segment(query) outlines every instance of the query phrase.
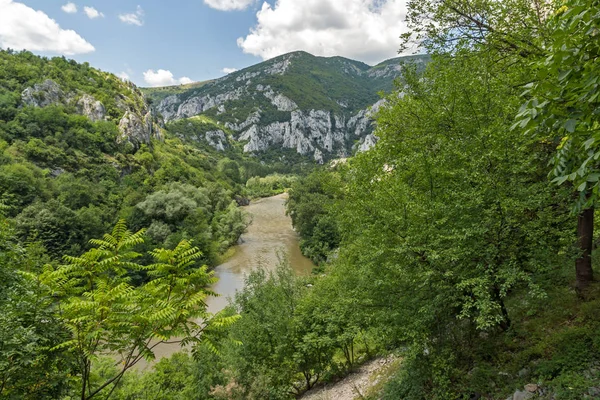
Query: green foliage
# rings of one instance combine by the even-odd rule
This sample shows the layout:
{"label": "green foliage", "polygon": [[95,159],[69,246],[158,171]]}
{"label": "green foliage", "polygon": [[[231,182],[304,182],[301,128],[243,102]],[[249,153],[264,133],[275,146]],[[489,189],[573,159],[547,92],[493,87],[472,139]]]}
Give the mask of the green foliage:
{"label": "green foliage", "polygon": [[213,229],[214,235],[220,242],[219,252],[224,253],[226,249],[235,244],[236,244],[242,233],[244,233],[251,222],[248,216],[243,211],[238,208],[237,203],[233,200],[226,209],[216,214],[213,220]]}
{"label": "green foliage", "polygon": [[20,213],[16,219],[16,231],[19,237],[23,239],[34,238],[40,240],[41,242],[51,255],[58,257],[62,254],[66,253],[71,254],[77,253],[81,248],[85,246],[84,230],[83,226],[91,221],[82,221],[74,211],[55,200],[50,200],[45,203],[38,202],[26,208]]}
{"label": "green foliage", "polygon": [[312,387],[323,375],[330,365],[335,344],[327,337],[323,337],[313,330],[312,320],[319,316],[310,316],[310,307],[301,305],[302,294],[307,290],[302,280],[295,278],[289,266],[282,264],[273,273],[262,269],[253,272],[246,278],[244,290],[237,294],[233,305],[240,316],[239,321],[230,328],[230,339],[243,344],[230,346],[224,352],[224,361],[233,374],[231,379],[240,388],[243,398],[256,398],[287,399],[294,393],[299,393]]}
{"label": "green foliage", "polygon": [[[500,356],[525,318],[521,312],[532,312],[549,297],[555,284],[568,284],[566,265],[574,258],[572,229],[568,210],[556,206],[570,200],[568,191],[547,184],[546,166],[553,156],[552,146],[512,132],[510,122],[521,104],[520,93],[513,89],[529,75],[529,65],[517,62],[509,71],[493,57],[475,49],[459,49],[451,56],[435,55],[425,71],[406,67],[396,93],[391,94],[377,116],[379,142],[375,148],[331,170],[312,174],[291,188],[288,210],[302,239],[305,255],[329,240],[338,240],[333,247],[323,246],[322,258],[334,247],[340,249],[323,270],[328,276],[317,281],[313,291],[330,300],[311,306],[318,314],[339,317],[326,332],[340,345],[347,334],[353,340],[376,335],[383,339],[378,346],[404,348],[404,366],[388,387],[383,398],[436,399],[459,398],[478,395],[504,396],[513,380],[500,373],[519,356]],[[571,361],[563,376],[568,376],[576,365],[586,369],[599,353],[573,329],[568,339],[556,334],[557,342],[569,344],[550,353],[551,345],[540,351],[552,366]],[[588,359],[580,350],[593,348]],[[527,346],[534,346],[538,338],[529,340]],[[518,355],[528,347],[513,350]]]}
{"label": "green foliage", "polygon": [[[380,396],[391,399],[505,398],[526,383],[537,382],[554,398],[577,399],[598,395],[600,346],[597,288],[592,284],[587,302],[580,302],[571,288],[576,227],[566,208],[574,189],[581,194],[575,209],[595,204],[598,192],[598,56],[598,3],[590,0],[569,0],[559,6],[512,0],[501,2],[410,1],[408,21],[420,44],[435,53],[425,69],[419,61],[403,67],[403,76],[377,115],[378,145],[341,165],[297,179],[270,173],[291,173],[292,155],[273,150],[262,155],[272,166],[242,156],[233,144],[222,157],[202,140],[222,122],[238,122],[260,106],[262,122],[286,117],[265,100],[229,102],[223,115],[212,109],[203,117],[170,123],[165,141],[135,149],[116,144],[116,96],[137,104],[136,90],[84,64],[0,51],[0,200],[9,218],[0,217],[0,394],[16,398],[57,398],[61,396],[134,398],[287,399],[346,372],[383,349],[400,351],[404,364]],[[301,238],[302,251],[320,264],[319,275],[298,279],[287,266],[251,272],[230,308],[215,317],[207,314],[205,301],[214,278],[205,265],[237,240],[249,221],[232,200],[247,195],[270,195],[292,185],[287,209]],[[302,108],[341,111],[339,100],[348,100],[348,110],[356,110],[375,100],[366,90],[368,80],[397,62],[393,60],[373,68],[342,58],[319,58],[296,52],[286,74],[261,74],[262,83],[293,99]],[[89,91],[106,103],[111,120],[93,123],[61,104],[44,108],[21,107],[20,91],[40,82],[40,77],[56,79],[69,90]],[[153,371],[134,378],[124,374],[143,358],[152,360],[154,346],[171,338],[193,345],[193,357],[184,354],[158,363]],[[183,100],[193,95],[215,95],[221,88],[215,81],[189,88],[153,89],[156,99],[178,92]],[[119,219],[125,217],[135,233],[120,219],[111,233],[88,243],[88,239]],[[556,182],[572,185],[550,185],[546,178],[550,162]],[[107,353],[119,358],[118,368],[102,359]],[[265,66],[258,66],[230,75],[234,79]],[[65,253],[64,265],[56,265],[56,257]]]}
{"label": "green foliage", "polygon": [[186,119],[178,120],[170,122],[167,126],[168,131],[173,135],[183,140],[188,144],[197,148],[208,154],[216,154],[220,153],[215,147],[211,146],[206,136],[207,132],[216,132],[220,131],[224,134],[226,139],[224,143],[223,154],[229,157],[236,158],[241,158],[240,155],[241,152],[237,144],[231,138],[231,131],[215,120],[203,115]]}
{"label": "green foliage", "polygon": [[194,82],[189,84],[170,86],[162,87],[144,88],[140,89],[147,95],[151,98],[159,101],[171,95],[182,93],[188,90],[201,87],[208,83],[212,82],[210,81]]}
{"label": "green foliage", "polygon": [[[73,60],[68,60],[63,57],[55,57],[50,59],[37,56],[28,51],[18,52],[6,51],[2,50],[0,54],[0,87],[12,93],[12,95],[3,95],[4,101],[14,105],[15,100],[20,98],[21,91],[43,81],[47,78],[59,83],[64,92],[77,91],[89,94],[103,103],[111,119],[120,119],[123,113],[118,106],[118,99],[124,100],[134,107],[139,106],[139,101],[129,97],[133,92],[141,98],[141,91],[131,84],[124,84],[117,76],[90,67],[88,63],[78,63]],[[0,118],[8,122],[10,119]]]}
{"label": "green foliage", "polygon": [[[280,56],[204,84],[187,88],[177,87],[143,89],[156,102],[163,101],[168,93],[176,96],[169,99],[170,107],[179,105],[191,99],[217,99],[214,103],[197,116],[188,115],[189,109],[183,111],[183,116],[192,118],[170,122],[169,126],[177,128],[177,133],[197,141],[199,146],[207,147],[203,135],[208,130],[222,130],[228,133],[227,124],[241,124],[252,115],[259,118],[259,124],[264,126],[277,122],[282,123],[291,121],[293,112],[298,110],[281,111],[273,103],[268,93],[282,94],[294,102],[305,114],[312,110],[334,112],[344,120],[351,118],[360,110],[368,108],[380,99],[379,91],[389,92],[393,87],[393,79],[402,69],[402,64],[407,61],[417,62],[422,66],[429,60],[427,55],[405,56],[387,60],[373,67],[360,62],[340,57],[316,57],[301,50]],[[260,159],[269,162],[283,161],[287,164],[314,163],[309,157],[298,154],[294,149],[270,148],[255,155]],[[350,139],[346,149],[333,149],[335,154],[339,150],[352,152]],[[285,69],[284,73],[276,72]]]}
{"label": "green foliage", "polygon": [[[8,207],[7,213],[16,220],[16,231],[21,241],[40,241],[55,260],[65,253],[75,255],[88,248],[88,239],[103,233],[122,216],[135,228],[148,228],[152,242],[147,245],[149,250],[153,245],[174,248],[181,239],[193,239],[204,255],[201,261],[213,265],[219,253],[237,240],[245,222],[242,214],[233,212],[229,206],[232,200],[243,196],[241,184],[256,174],[265,175],[273,171],[273,167],[242,158],[240,149],[227,145],[228,158],[204,142],[193,140],[210,130],[223,129],[212,120],[197,118],[167,126],[166,141],[140,145],[138,149],[116,142],[119,135],[117,123],[123,112],[117,110],[114,98],[136,109],[142,109],[144,100],[138,89],[113,76],[61,58],[45,59],[26,53],[0,52],[0,70],[7,73],[0,78],[1,100],[8,108],[0,124],[0,200]],[[76,113],[74,107],[58,103],[44,108],[24,106],[21,102],[21,91],[46,79],[53,79],[64,92],[87,93],[102,101],[111,115],[108,120],[94,122]],[[101,79],[105,82],[92,88],[90,84]]]}
{"label": "green foliage", "polygon": [[124,377],[122,384],[115,392],[113,398],[125,400],[154,398],[161,400],[201,400],[212,398],[211,393],[213,387],[224,383],[217,359],[213,353],[207,352],[195,358],[185,353],[176,353],[172,357],[160,360],[153,368],[153,370],[140,374],[133,373]]}
{"label": "green foliage", "polygon": [[[193,96],[217,95],[225,90],[231,90],[237,79],[246,74],[260,73],[252,79],[253,85],[260,84],[265,87],[270,86],[274,91],[279,92],[291,99],[303,110],[316,109],[338,111],[343,111],[338,101],[346,103],[345,109],[350,112],[355,112],[371,105],[378,100],[378,90],[388,91],[392,89],[392,80],[387,76],[380,76],[377,72],[390,65],[397,67],[405,58],[387,60],[373,67],[360,62],[340,57],[316,57],[305,52],[299,51],[281,56],[228,75],[225,79],[210,81],[191,87],[178,87],[143,89],[147,94],[157,102],[165,98],[165,94],[177,94],[182,102]],[[251,100],[233,100],[225,104],[227,112],[218,116],[216,109],[209,110],[207,114],[214,118],[223,122],[236,122],[232,117],[242,118],[238,122],[245,120],[250,113],[259,108],[264,112],[260,116],[267,121],[286,121],[266,98],[255,98]],[[284,74],[265,73],[264,70],[274,64],[281,63],[290,56],[292,61]],[[409,56],[405,59],[427,59],[426,55]]]}
{"label": "green foliage", "polygon": [[287,203],[287,212],[290,216],[296,230],[301,238],[301,249],[303,253],[317,264],[324,263],[331,252],[339,246],[340,240],[340,235],[337,222],[331,214],[335,198],[344,197],[337,194],[340,183],[337,175],[323,171],[316,171],[302,179],[293,183]]}
{"label": "green foliage", "polygon": [[[143,359],[154,359],[153,349],[159,344],[177,336],[183,344],[202,341],[200,334],[208,323],[233,323],[234,317],[213,320],[206,311],[205,298],[212,293],[207,288],[216,281],[206,267],[194,268],[195,261],[202,254],[186,240],[180,242],[173,250],[157,249],[149,252],[155,263],[146,265],[136,262],[140,255],[133,248],[143,243],[143,230],[131,233],[121,219],[111,233],[90,242],[94,247],[79,257],[65,256],[67,264],[55,269],[48,268],[40,278],[49,288],[51,295],[60,302],[60,319],[69,329],[72,337],[55,347],[72,351],[78,361],[81,372],[81,398],[89,399],[118,384],[124,373]],[[120,359],[120,368],[110,377],[92,387],[88,387],[95,361],[100,354],[117,354]],[[149,279],[144,285],[131,286],[129,271],[144,270]]]}
{"label": "green foliage", "polygon": [[[65,328],[54,315],[50,299],[44,296],[38,281],[33,273],[46,260],[32,245],[26,250],[14,241],[12,224],[5,218],[0,209],[0,307],[2,311],[0,318],[0,397],[5,398],[37,399],[42,398],[58,398],[69,389],[69,375],[76,367],[71,357],[53,348],[64,340],[67,334]],[[30,270],[30,274],[19,270]]]}
{"label": "green foliage", "polygon": [[600,104],[600,80],[598,54],[600,47],[597,39],[600,26],[599,19],[600,7],[597,2],[588,0],[574,0],[560,3],[553,12],[548,24],[550,35],[547,57],[538,59],[534,66],[537,74],[535,81],[527,85],[524,93],[529,99],[522,105],[515,128],[519,127],[529,133],[533,132],[557,147],[552,174],[553,182],[560,184],[568,182],[580,193],[574,209],[580,210],[596,203],[599,191],[600,170],[598,160],[600,156],[600,121],[597,110]]}
{"label": "green foliage", "polygon": [[288,175],[273,174],[263,177],[254,177],[247,180],[246,185],[247,193],[252,197],[268,197],[282,193],[287,189],[291,187],[297,179],[297,177],[293,175]]}

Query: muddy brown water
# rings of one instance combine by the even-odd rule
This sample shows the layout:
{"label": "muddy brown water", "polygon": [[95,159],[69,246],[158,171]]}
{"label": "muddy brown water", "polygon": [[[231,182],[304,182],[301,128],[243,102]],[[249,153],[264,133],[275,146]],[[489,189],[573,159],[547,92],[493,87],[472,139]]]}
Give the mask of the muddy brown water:
{"label": "muddy brown water", "polygon": [[[302,255],[299,246],[299,238],[297,233],[293,230],[290,217],[285,215],[285,202],[287,198],[287,193],[275,196],[260,199],[243,208],[252,217],[252,223],[241,237],[242,243],[234,247],[234,254],[225,262],[217,267],[214,271],[218,281],[212,289],[221,296],[207,298],[208,312],[215,313],[227,306],[229,299],[234,296],[236,291],[243,288],[244,276],[257,267],[262,266],[268,269],[274,269],[279,262],[278,252],[286,257],[294,271],[299,275],[309,274],[313,266],[312,262]],[[161,344],[155,348],[156,361],[182,350],[178,344]],[[142,363],[137,367],[144,370],[149,364]]]}

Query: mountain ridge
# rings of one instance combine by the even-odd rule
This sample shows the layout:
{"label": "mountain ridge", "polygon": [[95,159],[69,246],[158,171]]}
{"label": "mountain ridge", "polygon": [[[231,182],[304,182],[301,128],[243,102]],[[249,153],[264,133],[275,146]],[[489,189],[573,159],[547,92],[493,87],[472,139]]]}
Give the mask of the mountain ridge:
{"label": "mountain ridge", "polygon": [[[260,156],[278,149],[293,149],[302,156],[310,157],[320,163],[331,158],[344,157],[359,149],[366,149],[375,143],[376,139],[372,134],[374,128],[371,116],[371,108],[376,111],[380,104],[380,92],[392,91],[394,79],[401,75],[404,62],[412,62],[422,66],[427,62],[429,55],[405,56],[386,60],[374,66],[339,56],[329,57],[315,56],[303,51],[285,54],[229,74],[220,78],[192,85],[145,89],[141,89],[154,103],[154,107],[164,118],[167,123],[200,115],[207,117],[224,127],[218,135],[224,137],[226,130],[232,131],[231,139],[243,143],[244,152]],[[198,132],[199,137],[207,132]]]}

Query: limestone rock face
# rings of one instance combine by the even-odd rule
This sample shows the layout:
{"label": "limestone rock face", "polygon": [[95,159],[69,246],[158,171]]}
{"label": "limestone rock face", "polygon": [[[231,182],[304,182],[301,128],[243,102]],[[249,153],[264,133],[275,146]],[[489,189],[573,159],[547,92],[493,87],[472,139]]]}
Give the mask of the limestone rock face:
{"label": "limestone rock face", "polygon": [[[68,105],[75,106],[78,113],[85,116],[94,122],[108,119],[105,106],[88,93],[74,92],[65,93],[57,83],[49,79],[24,90],[21,95],[23,104],[36,107],[46,107],[52,105]],[[117,106],[124,113],[118,124],[120,135],[117,140],[121,142],[128,141],[137,147],[143,144],[149,144],[152,138],[163,139],[159,125],[160,121],[155,116],[143,99],[136,99],[135,103],[143,105],[134,108],[124,95],[120,95],[116,100]],[[129,88],[132,96],[143,96],[139,91]]]}
{"label": "limestone rock face", "polygon": [[370,149],[377,143],[378,139],[378,137],[372,134],[368,134],[370,135],[365,136],[360,143],[357,149],[360,152],[368,151]]}
{"label": "limestone rock face", "polygon": [[[372,67],[360,62],[338,57],[316,57],[304,52],[293,52],[258,64],[184,91],[175,91],[166,98],[156,97],[156,110],[163,115],[166,121],[171,121],[203,114],[225,127],[231,139],[243,142],[245,153],[258,153],[277,148],[291,149],[320,163],[333,158],[346,157],[355,151],[366,151],[375,145],[378,139],[373,133],[375,129],[374,115],[384,103],[376,94],[380,91],[390,91],[394,89],[393,80],[403,73],[402,58],[390,59]],[[424,66],[429,58],[425,56],[410,56],[410,61]]]}
{"label": "limestone rock face", "polygon": [[159,103],[158,109],[166,121],[184,118],[188,118],[200,114],[213,108],[218,107],[223,110],[222,106],[227,102],[239,99],[248,92],[245,87],[238,87],[237,89],[215,95],[207,95],[200,97],[191,97],[181,102],[179,96],[175,95],[168,96]]}
{"label": "limestone rock face", "polygon": [[402,71],[400,65],[388,65],[384,67],[379,69],[369,71],[368,74],[371,77],[378,77],[397,76],[398,72]]}
{"label": "limestone rock face", "polygon": [[22,101],[25,105],[37,107],[44,107],[52,105],[61,104],[65,103],[65,94],[57,83],[52,80],[48,79],[42,83],[36,84],[32,87],[27,88],[22,92],[21,97]]}
{"label": "limestone rock face", "polygon": [[262,110],[259,109],[254,112],[248,115],[247,119],[240,123],[228,123],[230,122],[225,123],[225,127],[234,131],[241,131],[252,125],[260,122],[261,112]]}
{"label": "limestone rock face", "polygon": [[[225,122],[224,126],[235,133],[235,139],[248,142],[244,145],[244,151],[248,153],[262,152],[277,146],[296,150],[301,155],[312,155],[316,162],[321,163],[329,156],[347,156],[350,150],[348,143],[358,140],[357,150],[366,151],[376,143],[377,138],[371,134],[374,128],[373,116],[383,102],[378,102],[369,109],[360,110],[354,114],[343,112],[336,113],[325,110],[301,110],[295,102],[286,96],[273,90],[270,86],[265,86],[258,84],[252,94],[246,86],[214,96],[191,97],[181,103],[176,94],[163,99],[157,108],[167,121],[187,118],[217,107],[217,115],[226,114],[226,102],[254,96],[264,96],[277,111],[288,113],[289,117],[282,120],[268,123],[262,122],[264,112],[260,107],[248,114],[245,120],[236,122]],[[212,146],[218,149],[216,142]]]}
{"label": "limestone rock face", "polygon": [[205,133],[205,139],[208,143],[212,147],[219,151],[224,151],[227,144],[227,138],[225,134],[222,130],[218,130],[214,131],[209,131]]}
{"label": "limestone rock face", "polygon": [[88,94],[84,94],[77,102],[77,108],[79,113],[86,116],[92,121],[96,122],[97,121],[104,120],[106,116],[106,111],[104,105],[99,101],[98,101],[92,96]]}
{"label": "limestone rock face", "polygon": [[297,110],[291,112],[290,121],[280,122],[274,122],[264,126],[258,124],[256,115],[251,118],[252,125],[246,130],[246,122],[239,125],[229,125],[228,128],[237,131],[245,129],[237,138],[238,141],[248,141],[244,147],[244,152],[257,152],[266,150],[273,146],[279,146],[286,148],[295,149],[297,153],[304,155],[313,154],[313,158],[320,163],[324,161],[324,152],[333,153],[335,149],[340,149],[343,156],[348,133],[342,117],[323,110],[311,110],[307,113]]}
{"label": "limestone rock face", "polygon": [[274,74],[283,75],[289,67],[294,57],[294,54],[290,54],[280,61],[274,62],[270,65],[268,67],[265,71],[268,74]]}
{"label": "limestone rock face", "polygon": [[315,149],[315,151],[313,155],[313,159],[319,164],[323,164],[324,162],[323,156],[322,152],[318,149]]}
{"label": "limestone rock face", "polygon": [[180,102],[178,95],[172,95],[167,97],[161,101],[157,108],[158,108],[166,122],[173,119],[177,116],[177,108]]}
{"label": "limestone rock face", "polygon": [[128,111],[127,110],[119,122],[118,127],[121,133],[119,138],[119,142],[128,141],[135,145],[139,145],[145,143],[150,143],[152,132],[152,121],[150,113],[141,118],[135,113]]}
{"label": "limestone rock face", "polygon": [[270,89],[264,92],[265,97],[266,97],[270,100],[272,105],[276,107],[278,111],[292,111],[298,108],[295,102],[290,99],[282,94],[273,92],[275,91]]}

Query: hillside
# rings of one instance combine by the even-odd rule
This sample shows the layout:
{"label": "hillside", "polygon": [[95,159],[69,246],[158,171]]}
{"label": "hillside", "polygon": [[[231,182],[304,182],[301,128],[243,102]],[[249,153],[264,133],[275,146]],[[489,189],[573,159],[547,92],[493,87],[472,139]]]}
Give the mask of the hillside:
{"label": "hillside", "polygon": [[[180,124],[174,123],[165,128],[162,118],[153,111],[146,97],[136,86],[113,75],[64,58],[42,58],[27,52],[0,51],[0,201],[6,214],[14,220],[18,239],[25,241],[37,238],[52,257],[76,253],[88,247],[87,241],[104,233],[121,217],[133,228],[148,228],[151,244],[171,246],[182,237],[194,239],[204,253],[202,261],[213,264],[220,253],[237,240],[244,227],[240,212],[230,206],[233,200],[246,197],[245,181],[254,175],[262,176],[274,171],[289,172],[288,167],[266,166],[244,157],[239,145],[231,139],[231,133],[214,133],[220,126],[208,118],[194,118]],[[233,218],[224,225],[226,216]]]}
{"label": "hillside", "polygon": [[413,62],[422,67],[429,56],[410,56],[391,59],[372,67],[360,62],[341,57],[318,57],[300,51],[286,54],[230,74],[222,78],[197,84],[143,90],[154,102],[155,108],[168,122],[205,114],[232,132],[233,139],[244,144],[243,152],[259,154],[264,158],[281,148],[294,150],[298,154],[311,157],[321,163],[330,158],[347,156],[358,148],[367,148],[375,142],[369,107],[378,108],[379,91],[389,92],[392,88],[394,79],[401,74],[403,62]]}
{"label": "hillside", "polygon": [[[91,379],[97,393],[103,388],[97,377],[88,375],[102,363],[95,356],[120,353],[137,355],[122,361],[123,372],[133,367],[141,358],[152,356],[148,341],[188,335],[201,329],[192,321],[209,319],[203,301],[209,286],[215,281],[211,271],[252,221],[239,206],[260,190],[278,194],[286,176],[269,174],[294,172],[289,165],[261,163],[245,157],[228,130],[216,132],[220,124],[204,115],[166,125],[154,111],[145,95],[132,83],[124,82],[114,75],[62,57],[47,58],[9,50],[0,52],[0,310],[0,398],[39,399],[72,398],[78,377],[85,387]],[[164,311],[183,305],[186,309],[182,314]],[[217,320],[224,327],[230,320]]]}

